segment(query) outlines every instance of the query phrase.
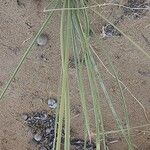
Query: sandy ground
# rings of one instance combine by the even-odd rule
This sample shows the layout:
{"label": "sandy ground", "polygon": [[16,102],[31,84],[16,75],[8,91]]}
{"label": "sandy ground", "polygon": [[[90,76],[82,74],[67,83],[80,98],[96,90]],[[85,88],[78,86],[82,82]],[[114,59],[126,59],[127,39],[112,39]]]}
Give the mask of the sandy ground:
{"label": "sandy ground", "polygon": [[[36,145],[30,142],[31,134],[27,127],[23,123],[19,114],[26,112],[45,110],[51,111],[45,102],[50,97],[56,97],[58,89],[61,63],[60,57],[59,40],[59,26],[60,14],[55,14],[50,24],[44,31],[48,36],[48,43],[46,46],[40,47],[36,45],[26,60],[7,92],[0,105],[0,150],[30,150],[37,149]],[[47,15],[42,12],[43,8],[47,6],[49,2],[48,0],[28,0],[26,1],[20,0],[20,7],[16,1],[8,0],[1,0],[0,3],[0,80],[0,89],[2,90],[5,86],[12,72],[15,68],[33,36],[38,30],[45,19]],[[109,65],[105,56],[103,49],[108,49],[112,56],[113,62],[117,67],[119,71],[119,77],[144,107],[150,120],[150,61],[145,57],[123,36],[116,36],[108,38],[103,38],[101,34],[101,28],[106,23],[96,16],[94,16],[92,22],[96,34],[91,37],[91,43],[94,49],[105,65],[109,68]],[[146,52],[150,54],[150,14],[148,12],[137,19],[133,19],[133,17],[126,17],[116,25],[121,29],[143,48]],[[79,103],[78,90],[76,80],[75,71],[74,67],[69,69],[70,83],[70,92],[72,119],[71,125],[73,130],[73,136],[82,138],[81,117],[81,104]],[[138,126],[148,124],[142,109],[132,96],[125,90],[125,96],[129,111],[131,126]],[[135,129],[132,135],[136,150],[150,150],[150,131],[148,127]],[[102,71],[103,77],[109,92],[113,99],[114,104],[117,111],[122,116],[122,111],[118,99],[118,89],[114,79],[111,76],[97,60],[99,67]],[[115,129],[114,120],[103,95],[101,90],[101,94],[102,108],[105,130],[108,131]],[[117,135],[109,134],[107,137],[109,150],[126,150],[127,148],[122,139]],[[93,112],[90,110],[91,130],[95,133],[95,128],[93,124]],[[88,106],[91,110],[92,102],[90,94],[87,92]],[[85,83],[88,92],[88,87],[87,76],[85,76]],[[114,9],[110,9],[106,14],[111,12],[118,14]],[[118,141],[114,143],[110,143],[113,141]],[[99,43],[99,38],[101,39]]]}

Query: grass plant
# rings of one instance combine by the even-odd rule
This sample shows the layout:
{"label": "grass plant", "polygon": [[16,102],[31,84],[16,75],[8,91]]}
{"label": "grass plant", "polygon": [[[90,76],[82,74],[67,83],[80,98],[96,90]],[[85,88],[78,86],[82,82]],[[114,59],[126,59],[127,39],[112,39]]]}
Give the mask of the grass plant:
{"label": "grass plant", "polygon": [[[61,144],[63,125],[64,127],[64,144],[63,146],[65,150],[70,150],[70,126],[71,120],[70,107],[71,105],[69,95],[69,60],[70,54],[73,54],[75,64],[77,80],[81,105],[82,107],[83,120],[84,134],[84,139],[92,141],[92,132],[90,124],[89,113],[87,106],[87,102],[85,93],[85,89],[83,79],[84,77],[83,70],[86,69],[89,85],[89,92],[92,98],[92,101],[94,113],[94,118],[96,131],[95,136],[96,150],[100,150],[102,149],[107,150],[106,139],[106,134],[110,134],[117,133],[124,138],[128,146],[128,150],[133,150],[134,148],[130,131],[133,129],[142,127],[149,126],[149,124],[137,127],[131,127],[129,118],[128,109],[126,104],[126,100],[124,96],[124,92],[122,89],[122,85],[126,87],[120,80],[116,69],[112,62],[111,58],[106,50],[106,54],[108,58],[108,62],[112,69],[112,73],[104,66],[107,71],[115,78],[119,89],[119,101],[123,110],[124,118],[126,124],[126,128],[124,128],[121,119],[117,113],[114,106],[112,97],[110,95],[105,85],[105,83],[97,64],[96,60],[94,56],[96,55],[101,64],[102,62],[90,44],[89,40],[90,22],[89,16],[89,12],[93,12],[115,28],[137,48],[147,59],[150,59],[150,55],[140,46],[135,42],[131,38],[99,12],[99,7],[107,6],[112,4],[97,4],[90,6],[86,0],[64,0],[62,1],[58,0],[53,2],[52,9],[47,9],[43,12],[48,12],[48,16],[45,22],[44,22],[24,54],[20,61],[0,95],[0,100],[2,100],[13,79],[16,75],[30,52],[35,44],[36,40],[46,26],[50,24],[50,20],[52,16],[55,11],[60,11],[61,16],[60,35],[60,41],[61,63],[61,75],[60,77],[61,81],[59,93],[60,95],[60,99],[59,106],[57,110],[55,132],[55,138],[54,149],[61,150]],[[112,113],[113,118],[116,124],[116,131],[105,131],[102,110],[100,90],[104,92],[105,98]],[[141,103],[139,102],[140,106],[143,108],[145,116],[148,119],[146,111]],[[61,3],[63,4],[62,8],[57,7]],[[129,89],[129,94],[133,95]],[[82,61],[80,57],[81,57],[82,55]]]}

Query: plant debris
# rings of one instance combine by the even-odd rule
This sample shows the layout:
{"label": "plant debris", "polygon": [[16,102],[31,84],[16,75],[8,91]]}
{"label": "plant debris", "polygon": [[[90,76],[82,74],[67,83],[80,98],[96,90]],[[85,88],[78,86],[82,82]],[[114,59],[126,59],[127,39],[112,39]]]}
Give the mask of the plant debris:
{"label": "plant debris", "polygon": [[[28,114],[26,113],[22,114],[21,118],[22,118],[25,123],[29,128],[32,134],[32,141],[38,146],[39,150],[52,150],[53,146],[54,139],[55,133],[55,116],[53,116],[47,113],[47,111],[42,111],[40,112],[35,112]],[[75,138],[72,138],[70,142],[71,146],[71,150],[84,150],[84,140]],[[86,143],[86,150],[95,150],[95,146],[94,142],[91,142],[91,144],[88,140]],[[62,133],[62,137],[65,137],[64,136],[64,133]],[[64,140],[63,138],[62,138],[62,145]]]}

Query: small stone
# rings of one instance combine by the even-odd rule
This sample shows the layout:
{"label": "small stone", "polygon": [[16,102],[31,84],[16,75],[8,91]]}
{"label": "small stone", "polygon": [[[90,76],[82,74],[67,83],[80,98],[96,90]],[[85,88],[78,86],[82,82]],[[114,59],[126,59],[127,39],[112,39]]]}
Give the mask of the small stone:
{"label": "small stone", "polygon": [[34,138],[34,139],[36,142],[40,142],[42,138],[42,136],[38,133],[36,133],[33,138]]}
{"label": "small stone", "polygon": [[28,115],[27,114],[23,114],[21,117],[23,121],[26,121],[28,119]]}
{"label": "small stone", "polygon": [[48,99],[48,107],[54,109],[57,107],[57,101],[54,99]]}
{"label": "small stone", "polygon": [[41,118],[41,120],[46,120],[47,118],[47,114],[45,112]]}
{"label": "small stone", "polygon": [[47,44],[48,38],[49,37],[45,34],[41,34],[37,39],[37,43],[39,46],[43,46]]}
{"label": "small stone", "polygon": [[49,134],[51,131],[51,129],[49,128],[46,129],[46,134]]}
{"label": "small stone", "polygon": [[104,26],[103,25],[102,32],[103,37],[108,37],[117,36],[121,36],[121,33],[115,28],[113,27],[115,26],[113,26],[109,24]]}

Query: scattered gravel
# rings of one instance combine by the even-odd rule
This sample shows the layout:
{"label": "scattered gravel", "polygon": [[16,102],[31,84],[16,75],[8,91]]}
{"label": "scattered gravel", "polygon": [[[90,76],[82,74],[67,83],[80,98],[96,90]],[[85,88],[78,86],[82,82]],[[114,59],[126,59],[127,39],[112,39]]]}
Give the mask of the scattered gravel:
{"label": "scattered gravel", "polygon": [[[124,15],[127,16],[133,16],[135,19],[140,17],[141,16],[146,12],[148,11],[146,10],[140,8],[146,8],[149,6],[149,3],[145,1],[147,0],[128,0],[126,4],[124,6],[132,8],[137,8],[137,9],[133,9],[123,8]],[[139,7],[140,9],[138,9]]]}
{"label": "scattered gravel", "polygon": [[[150,7],[150,2],[149,2],[145,0],[127,0],[125,4],[124,3],[124,7],[121,7],[122,11],[122,14],[112,23],[115,25],[116,25],[120,22],[124,20],[126,18],[130,17],[134,19],[138,19],[145,15],[148,10],[149,9],[145,9]],[[121,36],[121,33],[110,24],[106,24],[106,25],[102,27],[102,36],[104,37],[108,37]]]}
{"label": "scattered gravel", "polygon": [[29,114],[28,115],[28,119],[25,120],[25,122],[28,126],[30,129],[33,136],[32,141],[38,144],[39,145],[39,149],[41,150],[45,148],[47,150],[51,150],[53,145],[54,135],[55,120],[55,116],[53,116],[49,114],[45,111],[40,111],[42,112],[36,112]]}
{"label": "scattered gravel", "polygon": [[[49,114],[45,111],[40,111],[42,112],[35,112],[28,114],[24,114],[22,115],[24,119],[23,119],[24,121],[28,126],[31,132],[33,137],[32,136],[32,141],[36,143],[34,144],[37,144],[39,148],[39,150],[52,150],[54,138],[55,132],[54,133],[55,121],[55,116],[53,116]],[[80,139],[78,139],[72,138],[70,144],[71,142],[71,150],[83,150],[84,148],[84,140]],[[88,140],[86,143],[86,150],[95,150],[95,144],[92,142],[91,144]],[[64,140],[62,138],[62,145]],[[63,132],[62,135],[63,137]]]}

